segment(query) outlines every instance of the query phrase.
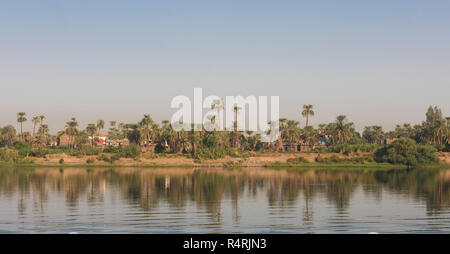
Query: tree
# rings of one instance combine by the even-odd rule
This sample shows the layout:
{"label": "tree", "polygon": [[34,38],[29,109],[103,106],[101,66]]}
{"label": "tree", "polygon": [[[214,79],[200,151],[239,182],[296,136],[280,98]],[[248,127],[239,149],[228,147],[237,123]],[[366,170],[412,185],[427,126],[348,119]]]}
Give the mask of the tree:
{"label": "tree", "polygon": [[238,113],[241,108],[236,105],[235,104],[233,108],[234,114],[234,124],[233,147],[239,147],[240,144],[239,139],[238,125],[238,121],[237,119]]}
{"label": "tree", "polygon": [[14,143],[16,135],[16,131],[14,127],[12,125],[8,125],[0,129],[0,146],[12,146]]}
{"label": "tree", "polygon": [[435,144],[440,145],[444,144],[449,141],[448,140],[450,135],[450,131],[447,122],[447,120],[440,119],[435,127],[433,131],[433,142],[434,140]]}
{"label": "tree", "polygon": [[103,120],[99,120],[98,119],[97,124],[98,135],[100,135],[100,131],[103,129],[104,129],[105,122]]}
{"label": "tree", "polygon": [[286,122],[286,126],[285,126],[283,131],[281,134],[282,138],[287,141],[291,150],[294,150],[295,148],[295,144],[299,141],[301,133],[301,130],[299,126],[299,122],[297,121],[291,120],[287,120]]}
{"label": "tree", "polygon": [[311,104],[307,105],[303,105],[302,116],[305,117],[306,117],[306,123],[305,127],[309,126],[308,125],[309,116],[314,116],[313,105],[309,105]]}
{"label": "tree", "polygon": [[425,164],[436,163],[438,160],[436,154],[437,150],[433,147],[429,146],[418,146],[416,142],[409,138],[403,138],[396,140],[392,143],[379,149],[375,153],[375,160],[378,162],[386,162],[394,164],[402,164],[406,165],[411,166],[419,164]]}
{"label": "tree", "polygon": [[140,134],[139,126],[140,125],[131,123],[132,124],[124,124],[123,127],[123,135],[131,142],[129,143],[139,144],[141,139]]}
{"label": "tree", "polygon": [[18,113],[17,114],[17,122],[21,123],[20,124],[20,127],[21,131],[20,131],[22,139],[23,137],[23,122],[27,121],[26,114],[25,112],[20,112]]}
{"label": "tree", "polygon": [[445,125],[445,120],[443,117],[442,112],[437,106],[433,107],[430,105],[426,113],[426,121],[422,123],[418,132],[419,140],[430,144],[442,142],[442,135],[446,132],[442,128],[443,125]]}
{"label": "tree", "polygon": [[38,116],[36,116],[32,118],[33,128],[33,134],[31,135],[35,136],[35,131],[36,127],[40,122],[40,117]]}
{"label": "tree", "polygon": [[333,143],[340,144],[344,144],[349,142],[353,136],[353,123],[348,121],[345,115],[338,115],[334,124],[333,122],[330,127],[332,133],[332,137]]}
{"label": "tree", "polygon": [[140,141],[141,145],[148,146],[152,140],[152,135],[151,137],[152,131],[152,126],[154,125],[154,121],[153,120],[149,114],[144,114],[144,116],[140,122],[138,123],[140,135]]}
{"label": "tree", "polygon": [[312,146],[318,141],[318,137],[317,132],[312,126],[307,126],[303,129],[302,136],[304,141],[306,145]]}
{"label": "tree", "polygon": [[222,113],[222,111],[224,107],[224,103],[222,99],[218,99],[214,100],[211,106],[211,109],[215,109],[217,111],[217,115],[218,121],[219,129],[222,129],[222,122],[221,122],[223,118]]}
{"label": "tree", "polygon": [[49,129],[47,124],[41,124],[41,125],[38,131],[39,133],[39,140],[41,144],[47,144],[47,140]]}
{"label": "tree", "polygon": [[197,154],[197,145],[201,139],[197,131],[195,131],[194,124],[191,124],[191,128],[188,135],[189,139],[191,143],[191,150],[193,158],[196,158]]}
{"label": "tree", "polygon": [[96,125],[91,123],[92,124],[88,124],[86,128],[86,133],[90,136],[91,140],[91,145],[93,145],[94,139],[94,137],[97,132],[97,127]]}
{"label": "tree", "polygon": [[39,116],[40,120],[40,130],[41,128],[44,123],[45,115],[41,115]]}
{"label": "tree", "polygon": [[70,136],[69,143],[69,147],[73,149],[74,146],[75,136],[76,135],[78,134],[78,128],[77,130],[78,124],[77,119],[73,117],[70,121],[66,122],[66,128],[65,133]]}
{"label": "tree", "polygon": [[373,144],[383,144],[384,134],[381,126],[375,126],[377,125],[373,126],[366,126],[363,132],[363,140],[368,143]]}

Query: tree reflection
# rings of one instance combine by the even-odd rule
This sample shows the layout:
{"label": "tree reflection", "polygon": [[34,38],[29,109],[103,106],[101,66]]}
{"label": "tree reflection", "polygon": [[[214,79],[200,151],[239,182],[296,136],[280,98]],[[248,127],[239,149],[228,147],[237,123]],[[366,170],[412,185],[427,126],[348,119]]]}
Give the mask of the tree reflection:
{"label": "tree reflection", "polygon": [[[40,204],[35,209],[42,211],[49,197],[49,192],[60,194],[64,196],[67,207],[75,208],[79,205],[80,199],[86,200],[89,206],[104,202],[105,190],[110,189],[120,192],[121,199],[145,211],[151,211],[163,204],[182,209],[192,203],[197,208],[209,213],[213,221],[220,221],[224,199],[231,200],[234,221],[239,224],[241,201],[244,195],[248,197],[255,197],[260,194],[266,195],[268,206],[285,207],[302,204],[302,220],[304,225],[311,225],[313,220],[313,200],[319,195],[323,197],[339,211],[345,211],[349,207],[351,199],[357,188],[362,188],[364,194],[380,199],[384,190],[392,194],[406,195],[426,204],[428,214],[433,215],[450,206],[450,171],[433,169],[395,170],[352,170],[286,170],[252,169],[237,170],[215,169],[141,169],[135,168],[113,169],[69,169],[59,170],[47,168],[35,169],[0,169],[0,196],[15,197],[20,201],[29,198],[30,193],[33,193],[34,203]],[[19,202],[19,212],[26,209],[24,202]]]}

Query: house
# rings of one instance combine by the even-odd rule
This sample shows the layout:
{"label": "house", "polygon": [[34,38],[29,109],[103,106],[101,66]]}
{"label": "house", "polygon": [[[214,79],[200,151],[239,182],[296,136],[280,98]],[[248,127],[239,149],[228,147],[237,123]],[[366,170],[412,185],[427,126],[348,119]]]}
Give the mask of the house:
{"label": "house", "polygon": [[71,145],[71,136],[65,133],[63,133],[60,137],[59,135],[59,140],[58,145],[61,146],[67,146]]}
{"label": "house", "polygon": [[99,146],[105,146],[106,144],[107,139],[107,135],[105,134],[98,134],[100,135],[88,136],[88,139],[89,143]]}
{"label": "house", "polygon": [[58,146],[58,138],[55,136],[50,136],[48,139],[48,146],[54,148],[57,146]]}
{"label": "house", "polygon": [[106,139],[105,146],[108,147],[121,147],[128,146],[130,143],[128,139],[124,138],[125,139]]}

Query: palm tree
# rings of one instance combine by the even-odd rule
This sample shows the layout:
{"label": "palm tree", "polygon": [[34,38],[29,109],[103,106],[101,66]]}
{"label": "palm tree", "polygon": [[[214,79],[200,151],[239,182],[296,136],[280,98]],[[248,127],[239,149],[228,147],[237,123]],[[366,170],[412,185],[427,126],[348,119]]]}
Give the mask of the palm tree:
{"label": "palm tree", "polygon": [[352,136],[353,132],[353,123],[349,122],[348,121],[345,115],[340,115],[336,117],[336,122],[331,124],[333,125],[331,126],[332,130],[333,142],[336,143],[340,144],[344,144],[349,142]]}
{"label": "palm tree", "polygon": [[197,145],[201,139],[196,130],[195,132],[194,124],[191,124],[191,128],[188,135],[189,139],[191,143],[192,155],[195,159],[196,158],[197,152]]}
{"label": "palm tree", "polygon": [[40,123],[40,117],[38,116],[36,116],[32,118],[33,128],[33,136],[34,138],[35,134],[36,125]]}
{"label": "palm tree", "polygon": [[22,139],[23,137],[23,122],[27,121],[26,114],[25,112],[20,112],[18,113],[17,114],[17,122],[21,123],[20,124],[20,127],[21,131],[20,131]]}
{"label": "palm tree", "polygon": [[39,139],[42,144],[47,144],[47,138],[49,130],[49,129],[47,124],[42,124],[42,121],[38,131],[39,133],[40,138]]}
{"label": "palm tree", "polygon": [[385,135],[383,131],[381,126],[375,126],[366,126],[364,129],[362,136],[365,141],[372,144],[382,144],[383,139]]}
{"label": "palm tree", "polygon": [[140,134],[140,143],[143,144],[145,145],[143,146],[148,146],[152,139],[151,136],[151,128],[154,124],[154,122],[152,118],[151,118],[149,114],[144,114],[144,116],[142,120],[138,123]]}
{"label": "palm tree", "polygon": [[450,135],[448,126],[445,120],[439,120],[433,134],[434,140],[436,143],[436,144],[440,145],[444,143],[446,139],[447,141],[449,136]]}
{"label": "palm tree", "polygon": [[208,114],[207,119],[210,121],[205,123],[205,129],[207,129],[207,131],[211,131],[215,133],[217,129],[216,121],[216,117],[218,116],[214,115],[209,115]]}
{"label": "palm tree", "polygon": [[43,122],[45,118],[45,115],[41,115],[39,116],[40,120],[40,128],[41,128],[44,122]]}
{"label": "palm tree", "polygon": [[70,137],[69,141],[69,145],[72,149],[74,146],[74,138],[78,133],[77,126],[78,128],[78,123],[76,119],[76,118],[72,117],[70,121],[66,122],[66,128],[65,133]]}
{"label": "palm tree", "polygon": [[211,109],[215,109],[217,110],[217,114],[218,120],[219,129],[222,130],[222,121],[223,117],[221,113],[224,107],[224,104],[222,99],[218,99],[214,100],[211,106]]}
{"label": "palm tree", "polygon": [[287,119],[285,118],[280,118],[279,121],[279,129],[281,133],[286,127]]}
{"label": "palm tree", "polygon": [[303,129],[303,131],[302,136],[306,145],[309,145],[311,148],[316,143],[318,139],[317,132],[312,126],[308,126]]}
{"label": "palm tree", "polygon": [[309,126],[308,125],[309,116],[314,116],[313,105],[309,104],[310,105],[303,105],[302,116],[305,117],[306,117],[306,123],[305,127]]}
{"label": "palm tree", "polygon": [[94,140],[94,136],[97,132],[97,126],[94,124],[88,124],[86,128],[86,132],[91,138],[91,145],[93,145]]}
{"label": "palm tree", "polygon": [[103,120],[99,120],[98,119],[97,124],[98,135],[100,135],[100,131],[103,129],[104,129],[105,122]]}
{"label": "palm tree", "polygon": [[295,150],[295,145],[298,141],[300,138],[301,130],[299,126],[299,121],[289,120],[286,123],[286,125],[282,133],[281,133],[283,140],[286,140],[291,150]]}
{"label": "palm tree", "polygon": [[238,112],[241,108],[236,105],[235,105],[233,109],[234,113],[234,130],[233,141],[233,145],[234,147],[238,147],[239,145],[239,141],[238,124],[238,119],[237,121]]}

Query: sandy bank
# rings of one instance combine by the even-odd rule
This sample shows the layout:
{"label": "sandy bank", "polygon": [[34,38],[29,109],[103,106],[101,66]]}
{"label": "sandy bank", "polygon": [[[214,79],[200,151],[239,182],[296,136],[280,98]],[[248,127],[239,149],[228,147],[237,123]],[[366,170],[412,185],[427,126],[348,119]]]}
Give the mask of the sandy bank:
{"label": "sandy bank", "polygon": [[[210,160],[199,163],[194,162],[192,158],[185,157],[187,156],[170,154],[170,155],[149,156],[148,154],[144,154],[137,159],[127,158],[122,158],[116,161],[112,164],[98,159],[98,156],[84,156],[78,157],[65,154],[54,154],[48,155],[44,158],[35,158],[34,160],[35,164],[44,165],[60,165],[59,160],[64,159],[64,165],[85,165],[90,158],[91,160],[91,165],[101,165],[105,166],[109,165],[122,166],[160,166],[177,167],[181,166],[204,167],[218,167],[233,163],[238,163],[244,167],[260,167],[272,162],[287,162],[288,159],[302,157],[313,163],[318,154],[314,153],[257,153],[247,158],[240,158],[228,156],[224,158],[215,160]],[[341,158],[353,158],[367,155],[367,153],[356,153],[349,155],[345,155],[337,153],[328,153],[319,155],[323,158],[333,156],[337,156]],[[450,164],[450,153],[439,152],[437,155],[441,161]]]}

